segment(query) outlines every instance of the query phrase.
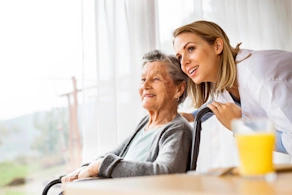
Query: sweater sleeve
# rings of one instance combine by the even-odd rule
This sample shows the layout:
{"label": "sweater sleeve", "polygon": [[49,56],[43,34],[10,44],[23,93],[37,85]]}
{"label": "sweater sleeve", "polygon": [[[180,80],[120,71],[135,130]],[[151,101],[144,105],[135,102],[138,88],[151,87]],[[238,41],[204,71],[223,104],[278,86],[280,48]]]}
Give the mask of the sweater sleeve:
{"label": "sweater sleeve", "polygon": [[[173,173],[182,173],[187,171],[191,147],[191,133],[190,129],[172,129],[162,134],[157,147],[159,147],[158,154],[150,154],[155,156],[156,155],[156,159],[152,161],[141,162],[135,161],[126,161],[114,154],[110,154],[106,155],[100,167],[99,172],[99,176],[104,177],[125,177],[136,176],[153,175]],[[157,152],[157,149],[150,152]]]}

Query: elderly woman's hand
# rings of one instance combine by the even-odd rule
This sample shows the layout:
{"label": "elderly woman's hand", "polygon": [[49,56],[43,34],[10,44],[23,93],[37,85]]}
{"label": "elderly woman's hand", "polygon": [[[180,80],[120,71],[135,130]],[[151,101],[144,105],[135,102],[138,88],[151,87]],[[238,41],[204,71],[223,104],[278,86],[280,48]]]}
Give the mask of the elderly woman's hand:
{"label": "elderly woman's hand", "polygon": [[65,184],[74,180],[78,179],[78,174],[86,167],[81,167],[76,170],[72,172],[61,178],[62,185],[62,189],[66,188],[65,187]]}
{"label": "elderly woman's hand", "polygon": [[241,108],[235,104],[233,103],[223,103],[215,102],[215,101],[208,105],[208,106],[213,112],[221,123],[223,125],[228,129],[231,130],[231,121],[234,119],[240,118],[242,117]]}
{"label": "elderly woman's hand", "polygon": [[81,171],[78,175],[78,179],[81,179],[91,177],[98,176],[98,171],[101,163],[103,159],[99,159],[97,160],[92,162]]}

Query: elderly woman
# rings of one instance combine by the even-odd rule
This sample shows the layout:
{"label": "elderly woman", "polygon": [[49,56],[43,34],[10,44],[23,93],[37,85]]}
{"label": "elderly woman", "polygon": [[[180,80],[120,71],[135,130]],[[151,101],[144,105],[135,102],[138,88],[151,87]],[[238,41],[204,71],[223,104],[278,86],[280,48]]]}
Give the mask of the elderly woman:
{"label": "elderly woman", "polygon": [[141,81],[139,92],[143,108],[147,109],[148,113],[139,123],[134,133],[114,150],[105,154],[88,164],[86,164],[74,172],[62,178],[62,184],[76,179],[92,177],[96,176],[109,178],[137,176],[177,173],[183,173],[188,170],[192,139],[191,125],[177,112],[178,105],[184,101],[186,97],[187,76],[181,71],[179,61],[173,56],[166,55],[157,50],[144,54],[143,59]]}

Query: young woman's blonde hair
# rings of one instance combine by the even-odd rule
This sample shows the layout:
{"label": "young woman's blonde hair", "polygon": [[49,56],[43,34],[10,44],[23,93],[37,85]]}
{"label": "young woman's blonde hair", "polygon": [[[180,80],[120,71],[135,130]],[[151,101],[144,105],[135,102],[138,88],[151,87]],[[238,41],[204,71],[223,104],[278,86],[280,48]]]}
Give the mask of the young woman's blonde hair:
{"label": "young woman's blonde hair", "polygon": [[209,21],[197,21],[192,23],[182,26],[176,29],[173,33],[174,38],[180,34],[187,32],[193,33],[201,38],[211,45],[213,45],[217,38],[221,38],[223,42],[223,49],[220,55],[219,71],[217,75],[217,80],[215,83],[207,82],[203,82],[200,84],[195,84],[189,77],[188,93],[191,98],[194,105],[197,108],[203,105],[210,97],[212,98],[220,92],[221,92],[225,89],[230,89],[234,84],[236,87],[236,68],[235,57],[239,51],[239,47],[241,43],[237,44],[236,48],[233,48],[230,44],[229,39],[221,27],[214,23]]}

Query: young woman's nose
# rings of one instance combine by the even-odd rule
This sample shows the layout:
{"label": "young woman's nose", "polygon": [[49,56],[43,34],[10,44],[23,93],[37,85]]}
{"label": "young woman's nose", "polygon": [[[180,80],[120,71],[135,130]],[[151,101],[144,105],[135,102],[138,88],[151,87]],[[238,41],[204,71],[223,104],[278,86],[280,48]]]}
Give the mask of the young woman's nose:
{"label": "young woman's nose", "polygon": [[188,65],[190,61],[187,56],[181,56],[181,65],[183,66],[187,66]]}

